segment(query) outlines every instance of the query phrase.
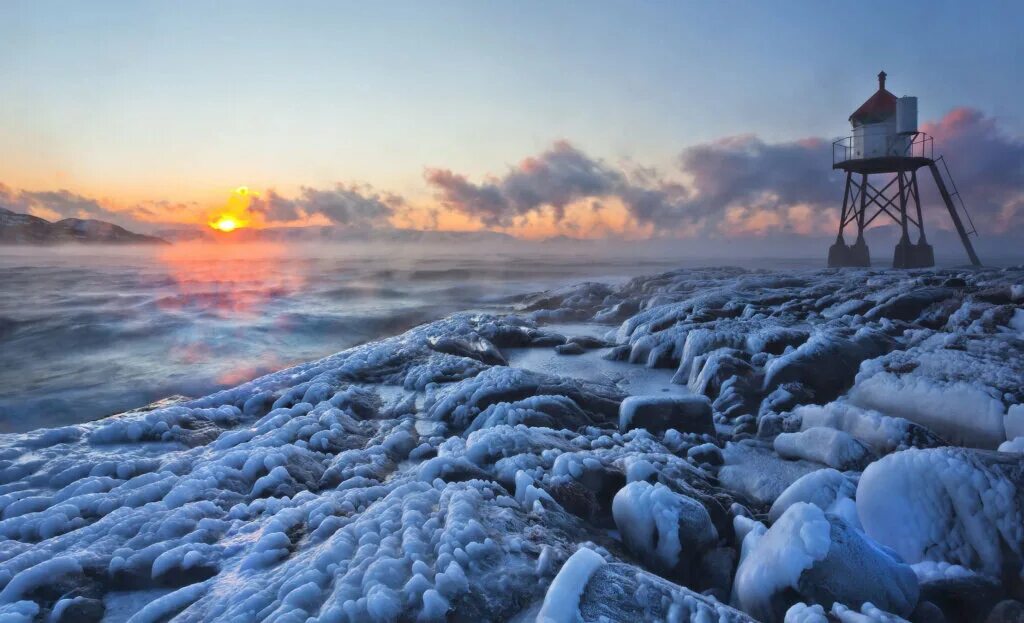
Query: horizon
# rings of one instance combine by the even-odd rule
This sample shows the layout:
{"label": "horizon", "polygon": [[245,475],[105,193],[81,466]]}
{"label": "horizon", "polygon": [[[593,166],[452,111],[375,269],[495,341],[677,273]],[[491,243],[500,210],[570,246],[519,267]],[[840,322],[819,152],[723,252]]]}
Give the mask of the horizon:
{"label": "horizon", "polygon": [[[230,229],[321,226],[343,228],[499,232],[526,239],[550,238],[740,240],[790,234],[812,238],[830,235],[837,223],[843,181],[830,167],[831,140],[849,134],[847,116],[875,91],[875,73],[887,70],[891,91],[920,97],[922,130],[935,136],[937,151],[946,155],[982,236],[1012,239],[1024,232],[1024,117],[1012,103],[1020,88],[998,77],[1013,70],[1004,42],[1023,44],[1001,35],[1024,9],[1011,3],[967,11],[955,5],[934,13],[926,2],[892,7],[892,20],[916,21],[897,44],[876,33],[836,41],[828,27],[848,19],[843,10],[816,6],[777,11],[749,3],[741,20],[722,28],[731,10],[695,4],[588,11],[574,2],[551,8],[529,2],[516,11],[496,5],[346,7],[310,3],[292,12],[268,3],[224,4],[172,13],[157,3],[88,5],[15,2],[0,38],[0,76],[7,76],[12,94],[0,106],[0,207],[52,220],[71,216],[109,221],[143,234],[179,227],[207,230],[220,221]],[[929,208],[929,228],[950,229],[946,215]],[[420,74],[430,67],[460,69],[469,79],[458,81],[449,73]],[[634,45],[599,46],[599,32]],[[938,208],[936,194],[926,186],[924,203]],[[955,28],[956,42],[941,41]],[[515,123],[493,123],[508,114]],[[933,71],[942,53],[942,74]]]}

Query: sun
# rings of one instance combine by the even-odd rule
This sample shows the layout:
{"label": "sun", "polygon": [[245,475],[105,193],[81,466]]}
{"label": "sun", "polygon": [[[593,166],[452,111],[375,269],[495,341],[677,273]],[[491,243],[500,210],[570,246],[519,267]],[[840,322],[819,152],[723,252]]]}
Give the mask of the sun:
{"label": "sun", "polygon": [[251,201],[257,198],[259,194],[242,185],[233,190],[227,201],[226,205],[212,215],[208,221],[209,228],[226,233],[250,226],[251,216],[249,209]]}
{"label": "sun", "polygon": [[218,217],[209,223],[211,228],[224,232],[229,232],[233,231],[239,227],[240,223],[233,217],[231,215],[223,214]]}

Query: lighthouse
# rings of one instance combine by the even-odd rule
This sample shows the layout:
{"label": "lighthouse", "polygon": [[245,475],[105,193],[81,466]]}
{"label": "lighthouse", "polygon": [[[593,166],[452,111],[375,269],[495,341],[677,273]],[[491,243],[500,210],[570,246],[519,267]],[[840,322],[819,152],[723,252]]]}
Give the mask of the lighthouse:
{"label": "lighthouse", "polygon": [[[864,230],[881,215],[894,220],[902,232],[893,254],[893,268],[917,268],[934,266],[934,252],[926,237],[918,183],[918,171],[925,167],[929,169],[972,265],[981,265],[969,237],[977,232],[965,226],[961,213],[970,225],[969,216],[943,157],[934,158],[934,139],[917,129],[917,97],[896,97],[886,89],[886,72],[878,73],[878,90],[849,116],[852,135],[833,142],[833,169],[844,171],[846,181],[836,242],[829,248],[828,263],[829,267],[870,266],[870,253],[864,237]],[[857,233],[852,244],[846,244],[844,232],[848,228]]]}

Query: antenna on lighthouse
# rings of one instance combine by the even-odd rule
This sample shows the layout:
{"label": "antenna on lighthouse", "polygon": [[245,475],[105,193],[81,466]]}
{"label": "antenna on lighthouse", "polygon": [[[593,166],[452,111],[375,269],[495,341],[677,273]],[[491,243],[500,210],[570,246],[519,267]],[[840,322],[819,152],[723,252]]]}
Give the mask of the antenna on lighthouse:
{"label": "antenna on lighthouse", "polygon": [[[953,201],[955,196],[963,207],[943,156],[935,160],[933,138],[917,130],[917,97],[895,97],[886,88],[886,71],[878,73],[878,90],[849,117],[853,135],[833,142],[833,169],[846,171],[846,182],[837,237],[828,254],[828,266],[870,266],[870,255],[863,232],[876,218],[884,214],[894,220],[901,228],[901,237],[894,250],[893,268],[914,268],[934,266],[934,251],[926,239],[916,171],[924,167],[929,168],[971,263],[981,266],[969,237],[977,231],[968,232]],[[847,226],[857,229],[853,245],[846,245],[843,232]],[[936,165],[941,162],[946,175]],[[916,242],[911,241],[912,232],[916,234]]]}

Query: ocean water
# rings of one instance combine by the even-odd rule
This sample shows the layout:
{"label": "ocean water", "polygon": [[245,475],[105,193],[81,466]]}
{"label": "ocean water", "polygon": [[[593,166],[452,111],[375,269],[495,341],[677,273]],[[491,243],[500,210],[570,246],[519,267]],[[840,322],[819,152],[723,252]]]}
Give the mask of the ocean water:
{"label": "ocean water", "polygon": [[316,359],[369,340],[393,334],[462,309],[504,312],[517,295],[587,280],[617,281],[678,267],[681,261],[663,257],[593,256],[513,250],[421,248],[414,250],[294,245],[183,245],[158,248],[63,247],[47,249],[7,248],[0,250],[0,432],[22,431],[85,421],[136,408],[173,395],[200,396],[300,362]]}

